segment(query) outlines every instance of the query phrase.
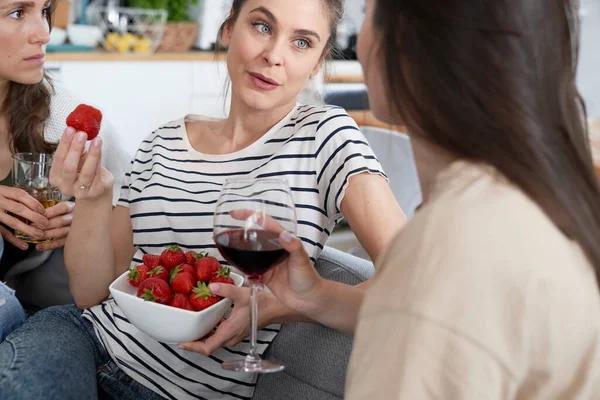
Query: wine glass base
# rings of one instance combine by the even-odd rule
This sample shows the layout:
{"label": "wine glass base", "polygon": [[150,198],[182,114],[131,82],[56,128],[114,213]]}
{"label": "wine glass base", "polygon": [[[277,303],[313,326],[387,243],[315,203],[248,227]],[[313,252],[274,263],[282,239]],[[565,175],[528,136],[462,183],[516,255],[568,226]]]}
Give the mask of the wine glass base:
{"label": "wine glass base", "polygon": [[272,373],[282,371],[285,367],[283,364],[276,362],[261,359],[257,361],[238,360],[234,361],[227,361],[222,363],[222,368],[226,370],[238,372],[261,373]]}

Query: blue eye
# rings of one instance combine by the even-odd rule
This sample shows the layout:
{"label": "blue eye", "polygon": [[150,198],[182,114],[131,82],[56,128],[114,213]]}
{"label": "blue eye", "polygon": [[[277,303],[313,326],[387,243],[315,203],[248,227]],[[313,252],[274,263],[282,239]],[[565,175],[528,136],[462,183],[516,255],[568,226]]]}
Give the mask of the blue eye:
{"label": "blue eye", "polygon": [[23,17],[24,11],[22,10],[17,10],[8,15],[11,17],[11,18],[19,20],[20,19]]}
{"label": "blue eye", "polygon": [[297,46],[302,49],[305,49],[310,47],[310,44],[308,40],[302,39],[298,39],[297,41],[296,39]]}
{"label": "blue eye", "polygon": [[253,23],[254,26],[257,31],[263,34],[270,34],[271,32],[271,28],[267,25],[266,24],[261,22],[256,22],[258,23]]}

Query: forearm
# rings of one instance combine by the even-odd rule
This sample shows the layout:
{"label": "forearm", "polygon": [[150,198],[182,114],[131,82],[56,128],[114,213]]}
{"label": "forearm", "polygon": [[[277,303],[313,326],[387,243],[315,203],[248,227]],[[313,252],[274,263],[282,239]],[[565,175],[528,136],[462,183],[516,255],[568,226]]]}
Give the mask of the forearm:
{"label": "forearm", "polygon": [[270,307],[269,313],[272,317],[269,323],[309,322],[318,323],[348,334],[353,334],[357,323],[359,309],[362,302],[367,284],[365,282],[357,286],[353,286],[333,281],[322,279],[317,290],[310,303],[306,303],[299,308],[295,310],[278,301],[274,301]]}
{"label": "forearm", "polygon": [[65,249],[65,262],[70,281],[70,290],[79,308],[86,308],[98,304],[108,296],[108,287],[115,277],[115,269],[114,252],[111,235],[111,215],[112,211],[111,194],[109,193],[97,199],[76,201],[71,229],[67,238]]}

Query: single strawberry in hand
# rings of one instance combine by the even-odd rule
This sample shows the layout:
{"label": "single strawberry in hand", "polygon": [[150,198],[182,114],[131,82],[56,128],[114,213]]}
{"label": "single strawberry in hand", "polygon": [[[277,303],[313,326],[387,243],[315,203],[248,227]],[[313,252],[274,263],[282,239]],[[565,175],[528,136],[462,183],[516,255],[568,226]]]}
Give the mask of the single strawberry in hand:
{"label": "single strawberry in hand", "polygon": [[179,246],[175,245],[173,246],[169,246],[162,252],[160,256],[161,264],[169,271],[177,266],[186,262],[186,258],[184,253]]}
{"label": "single strawberry in hand", "polygon": [[231,271],[229,267],[223,267],[210,279],[210,283],[219,283],[234,284],[234,283],[233,279],[229,276]]}
{"label": "single strawberry in hand", "polygon": [[211,293],[207,286],[205,282],[198,282],[197,286],[193,290],[189,297],[189,301],[193,308],[197,311],[201,311],[217,303],[221,300],[221,297]]}
{"label": "single strawberry in hand", "polygon": [[171,281],[171,287],[174,292],[183,294],[187,295],[191,293],[197,281],[194,276],[187,272],[180,272],[174,276],[174,277]]}
{"label": "single strawberry in hand", "polygon": [[149,269],[146,265],[140,264],[135,267],[129,271],[128,276],[128,280],[130,284],[136,287],[150,276],[148,276]]}
{"label": "single strawberry in hand", "polygon": [[137,293],[137,297],[139,297],[146,301],[150,301],[155,302],[160,304],[164,304],[168,305],[171,301],[172,291],[167,282],[161,279],[153,278],[148,278],[141,283],[138,289]]}
{"label": "single strawberry in hand", "polygon": [[88,136],[86,140],[92,140],[99,134],[102,118],[102,113],[95,108],[85,104],[79,104],[68,116],[66,120],[66,125],[80,131],[86,132]]}
{"label": "single strawberry in hand", "polygon": [[154,278],[156,278],[169,282],[170,276],[168,271],[164,267],[159,265],[148,272],[148,276]]}
{"label": "single strawberry in hand", "polygon": [[209,253],[202,252],[198,253],[192,250],[190,250],[185,253],[186,259],[186,263],[192,266],[195,266],[197,262],[200,258],[204,257]]}
{"label": "single strawberry in hand", "polygon": [[190,304],[188,296],[180,293],[176,293],[171,301],[169,305],[173,307],[191,311],[195,311],[195,309]]}
{"label": "single strawberry in hand", "polygon": [[142,258],[143,264],[147,266],[151,269],[161,265],[160,256],[161,255],[145,254],[144,254]]}
{"label": "single strawberry in hand", "polygon": [[205,282],[209,282],[212,277],[220,270],[221,266],[217,259],[211,256],[207,256],[199,259],[196,265],[196,274],[198,281]]}

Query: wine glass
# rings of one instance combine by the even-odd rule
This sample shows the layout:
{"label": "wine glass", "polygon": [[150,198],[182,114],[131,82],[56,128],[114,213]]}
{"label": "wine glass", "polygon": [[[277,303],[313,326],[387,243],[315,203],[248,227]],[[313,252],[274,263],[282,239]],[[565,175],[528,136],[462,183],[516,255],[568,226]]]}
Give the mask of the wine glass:
{"label": "wine glass", "polygon": [[262,290],[261,278],[264,273],[287,258],[289,253],[280,246],[279,235],[283,230],[296,234],[296,218],[294,202],[287,182],[280,179],[231,179],[226,181],[221,190],[214,217],[214,240],[220,252],[227,261],[245,274],[251,288],[251,347],[246,359],[223,362],[222,367],[228,370],[261,373],[269,373],[283,370],[284,365],[280,363],[261,359],[257,351],[258,291]]}

